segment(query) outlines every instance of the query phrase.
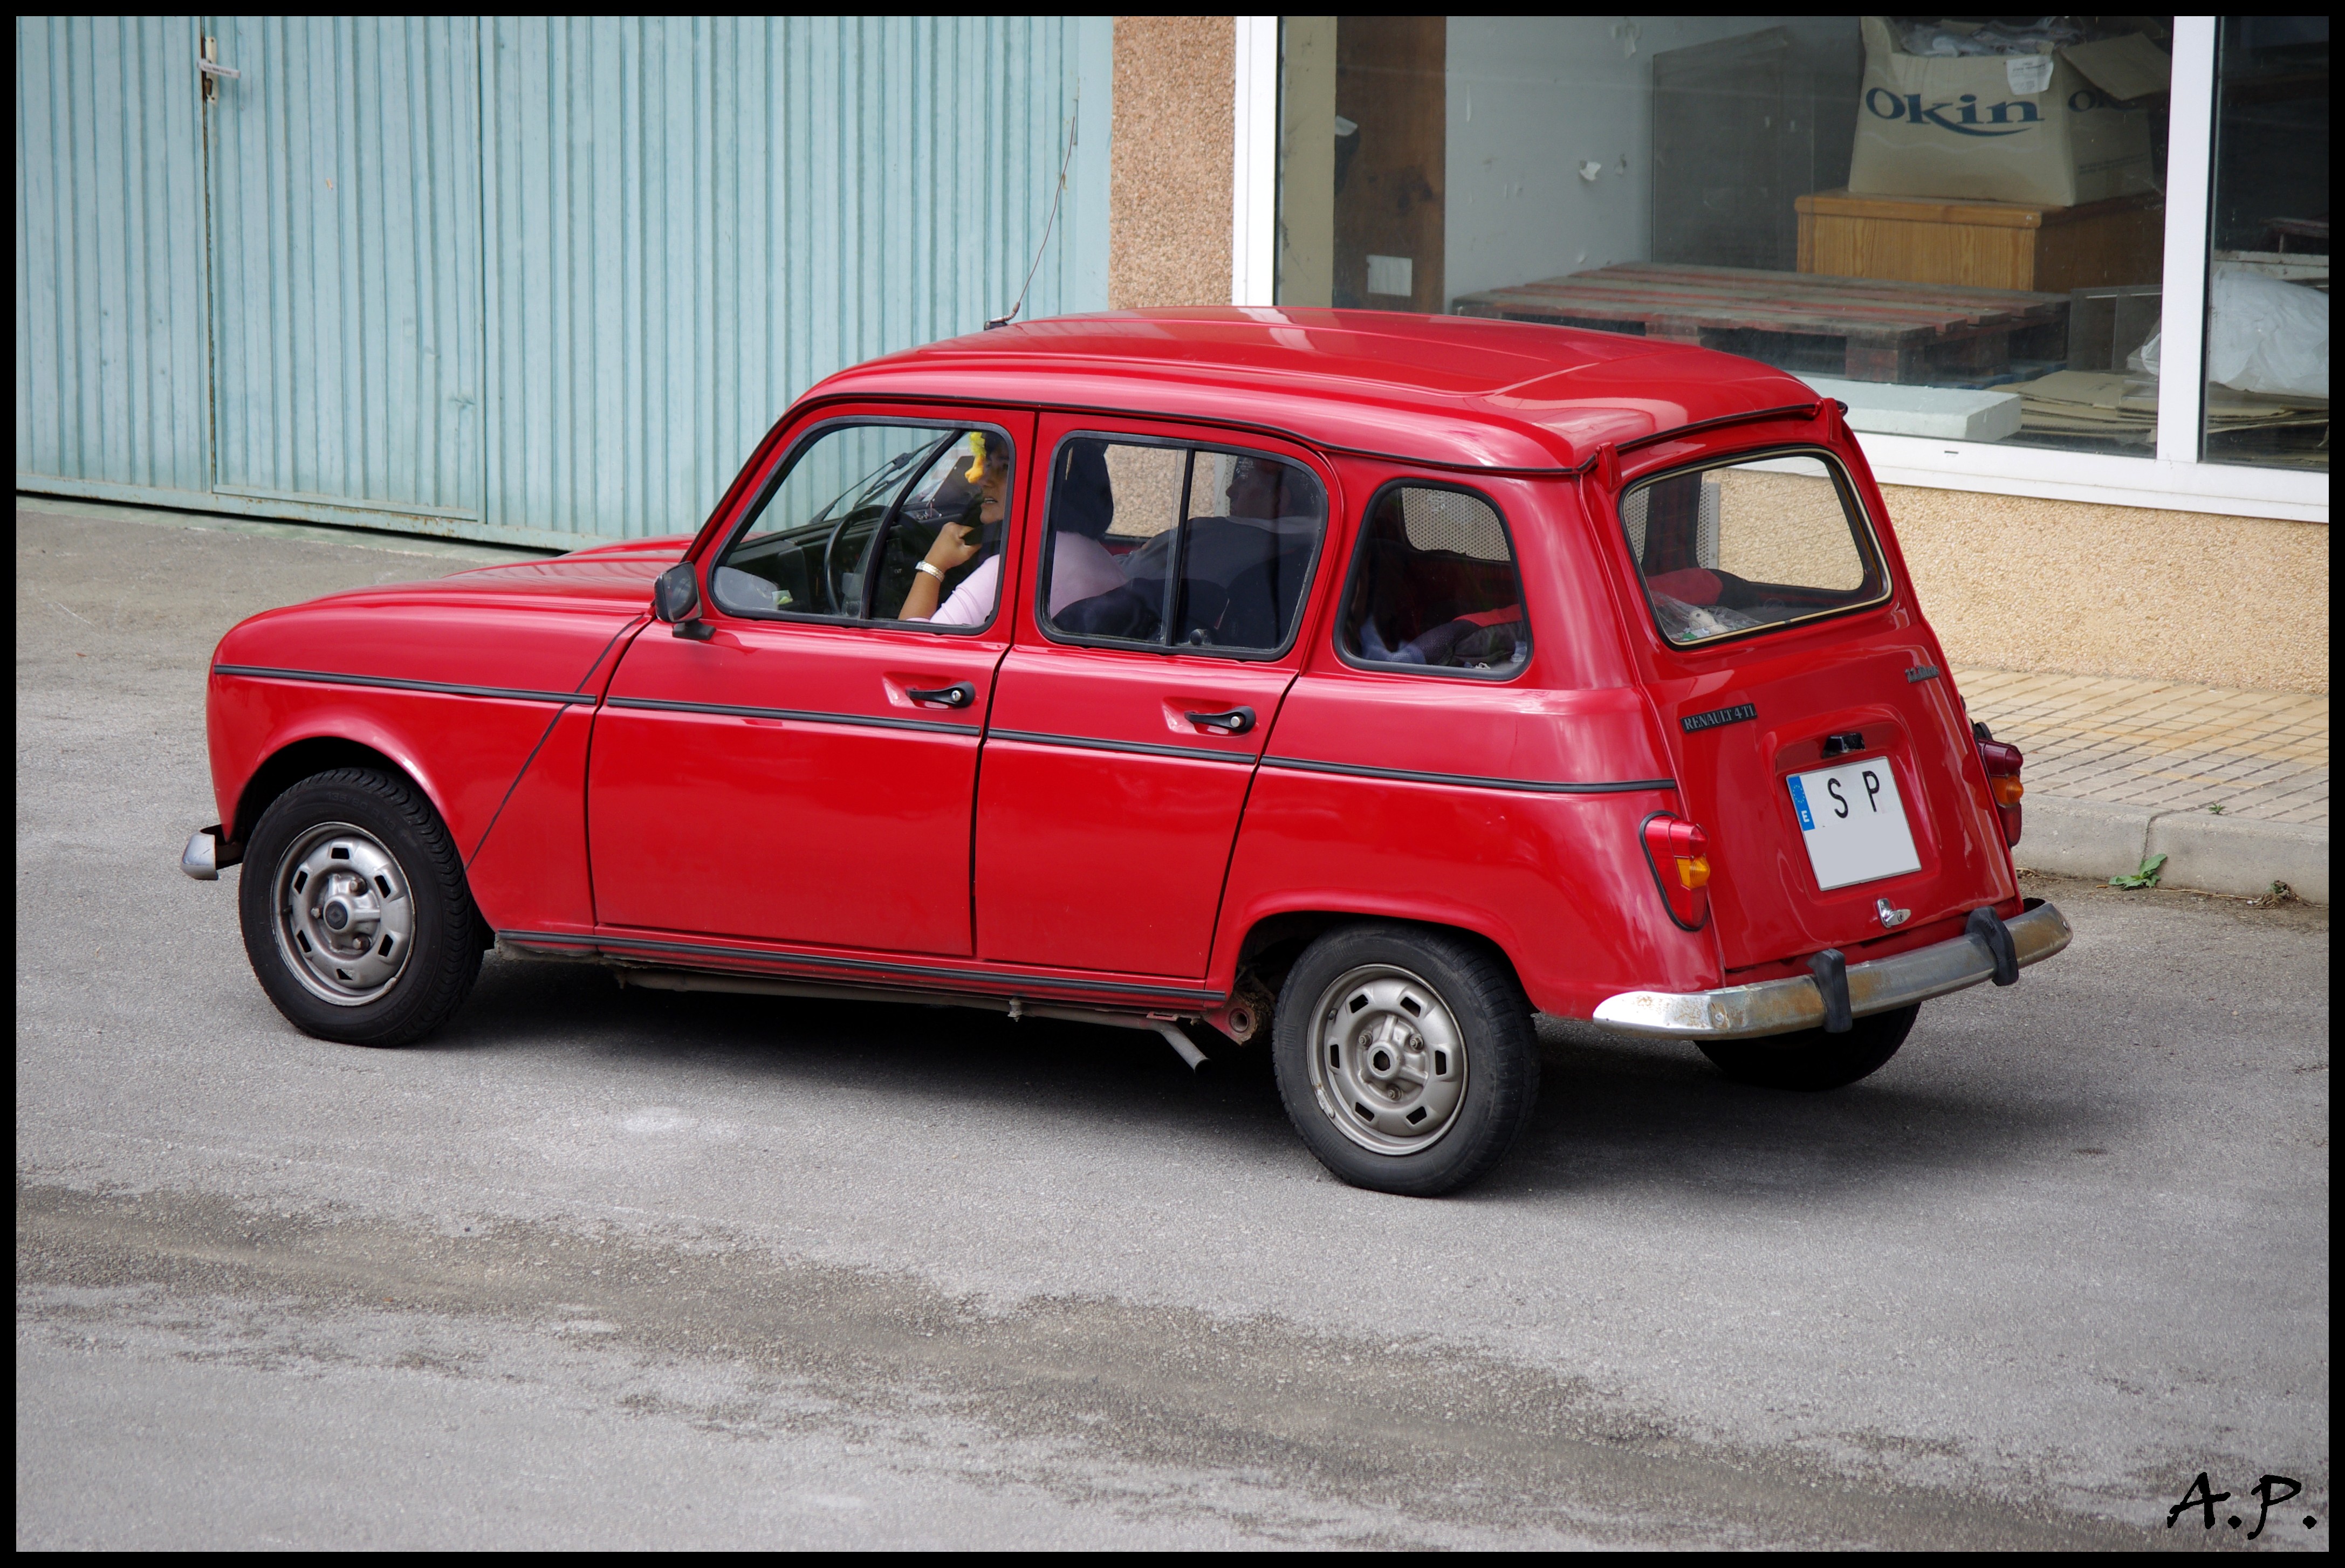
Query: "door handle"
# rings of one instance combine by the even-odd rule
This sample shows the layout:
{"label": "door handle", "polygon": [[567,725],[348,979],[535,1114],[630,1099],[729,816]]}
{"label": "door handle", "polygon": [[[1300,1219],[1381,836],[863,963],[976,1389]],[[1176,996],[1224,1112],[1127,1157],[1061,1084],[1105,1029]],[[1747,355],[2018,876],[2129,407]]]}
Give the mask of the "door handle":
{"label": "door handle", "polygon": [[957,709],[969,707],[975,699],[975,689],[972,683],[959,682],[944,687],[930,689],[906,688],[906,696],[916,704],[934,704]]}
{"label": "door handle", "polygon": [[1183,716],[1193,725],[1231,735],[1244,734],[1255,725],[1256,714],[1251,707],[1241,705],[1222,713],[1187,712]]}

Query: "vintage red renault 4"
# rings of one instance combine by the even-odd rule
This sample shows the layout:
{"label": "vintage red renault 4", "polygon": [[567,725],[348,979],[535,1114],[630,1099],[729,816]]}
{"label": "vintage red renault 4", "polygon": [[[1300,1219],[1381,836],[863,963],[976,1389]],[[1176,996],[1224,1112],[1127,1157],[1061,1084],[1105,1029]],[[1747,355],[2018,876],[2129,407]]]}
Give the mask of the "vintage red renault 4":
{"label": "vintage red renault 4", "polygon": [[220,641],[209,675],[208,733],[221,823],[193,836],[182,865],[204,879],[241,861],[241,929],[260,985],[299,1028],[333,1041],[398,1046],[440,1027],[466,998],[484,951],[604,966],[643,987],[915,1000],[1155,1029],[1194,1064],[1197,1021],[1242,1044],[1268,1031],[1284,1104],[1310,1149],[1344,1180],[1405,1194],[1453,1190],[1498,1162],[1531,1115],[1538,1077],[1535,1011],[1692,1043],[1737,1080],[1809,1090],[1852,1083],[1891,1059],[1926,999],[2017,973],[2068,943],[2063,916],[2015,885],[2021,756],[1968,721],[1842,410],[1778,369],[1688,346],[1532,325],[1345,311],[1203,309],[1051,319],[861,364],[817,386],[775,426],[697,532],[334,596],[248,619]]}

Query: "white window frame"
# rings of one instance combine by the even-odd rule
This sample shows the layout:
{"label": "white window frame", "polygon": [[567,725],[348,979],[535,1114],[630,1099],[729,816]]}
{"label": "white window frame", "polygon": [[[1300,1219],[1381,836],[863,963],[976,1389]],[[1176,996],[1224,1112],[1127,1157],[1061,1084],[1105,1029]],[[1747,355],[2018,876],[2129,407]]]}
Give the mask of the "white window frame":
{"label": "white window frame", "polygon": [[[1883,483],[2321,523],[2329,522],[2329,475],[2207,461],[2200,458],[2204,400],[2203,361],[2215,109],[2217,19],[2211,15],[2175,17],[2162,301],[2162,320],[2192,328],[2162,334],[2156,456],[2144,458],[1866,433],[1858,437],[1877,478]],[[1274,299],[1279,19],[1275,16],[1237,17],[1232,302],[1268,308]]]}
{"label": "white window frame", "polygon": [[1232,239],[1233,256],[1232,303],[1236,306],[1268,308],[1274,304],[1279,18],[1275,15],[1236,15]]}

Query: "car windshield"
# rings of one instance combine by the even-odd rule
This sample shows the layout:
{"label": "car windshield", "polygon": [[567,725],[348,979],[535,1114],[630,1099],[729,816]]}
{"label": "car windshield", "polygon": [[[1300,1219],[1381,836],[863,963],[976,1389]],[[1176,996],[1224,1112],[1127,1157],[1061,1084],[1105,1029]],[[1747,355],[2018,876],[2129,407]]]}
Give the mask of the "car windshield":
{"label": "car windshield", "polygon": [[1680,470],[1637,483],[1621,500],[1620,517],[1629,551],[1639,571],[1656,622],[1670,642],[1687,645],[1750,633],[1879,602],[1887,596],[1887,575],[1852,484],[1835,459],[1802,451]]}

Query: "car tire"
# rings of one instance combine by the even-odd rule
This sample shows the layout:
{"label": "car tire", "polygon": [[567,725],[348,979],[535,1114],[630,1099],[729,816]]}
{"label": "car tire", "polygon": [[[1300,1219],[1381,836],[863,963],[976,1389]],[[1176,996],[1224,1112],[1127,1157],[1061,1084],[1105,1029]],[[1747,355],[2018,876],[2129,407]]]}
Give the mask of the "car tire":
{"label": "car tire", "polygon": [[1802,1091],[1822,1091],[1844,1087],[1874,1073],[1896,1055],[1917,1018],[1919,1004],[1855,1018],[1847,1033],[1832,1035],[1820,1028],[1752,1040],[1697,1042],[1700,1049],[1729,1078],[1750,1086]]}
{"label": "car tire", "polygon": [[435,807],[412,784],[385,772],[350,767],[311,775],[285,791],[265,810],[248,840],[239,895],[245,948],[256,976],[278,1009],[300,1030],[319,1038],[372,1047],[405,1046],[435,1032],[462,1007],[477,977],[482,961],[481,925],[456,849]]}
{"label": "car tire", "polygon": [[1538,1053],[1529,1004],[1508,964],[1485,946],[1453,934],[1389,924],[1367,924],[1327,932],[1304,951],[1286,977],[1274,1017],[1272,1055],[1282,1102],[1303,1141],[1333,1174],[1355,1186],[1401,1195],[1433,1196],[1457,1190],[1487,1173],[1509,1152],[1528,1124],[1539,1086]]}

